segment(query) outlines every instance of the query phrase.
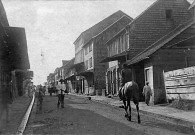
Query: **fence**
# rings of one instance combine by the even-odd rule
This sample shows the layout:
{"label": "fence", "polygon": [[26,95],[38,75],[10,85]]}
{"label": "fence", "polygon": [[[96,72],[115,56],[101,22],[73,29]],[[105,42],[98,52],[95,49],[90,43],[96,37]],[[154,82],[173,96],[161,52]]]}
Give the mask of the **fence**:
{"label": "fence", "polygon": [[195,100],[195,67],[187,67],[189,68],[180,69],[167,72],[164,72],[165,87],[166,89],[167,99],[178,99],[191,100]]}

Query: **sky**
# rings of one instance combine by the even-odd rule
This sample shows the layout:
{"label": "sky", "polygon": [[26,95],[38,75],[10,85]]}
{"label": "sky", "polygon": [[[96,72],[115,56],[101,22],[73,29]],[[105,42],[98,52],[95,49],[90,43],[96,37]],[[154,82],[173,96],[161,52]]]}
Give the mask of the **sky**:
{"label": "sky", "polygon": [[[47,77],[49,73],[53,73],[56,68],[62,66],[62,60],[68,60],[72,59],[75,55],[74,47],[73,43],[76,39],[81,33],[105,18],[117,11],[120,10],[127,14],[133,18],[135,18],[145,10],[153,3],[157,0],[90,0],[26,0],[2,0],[7,15],[8,21],[10,26],[17,27],[21,27],[25,28],[27,41],[29,59],[30,63],[31,70],[34,71],[34,75],[33,80],[34,84],[42,84],[47,81]],[[194,0],[188,0],[191,2]]]}

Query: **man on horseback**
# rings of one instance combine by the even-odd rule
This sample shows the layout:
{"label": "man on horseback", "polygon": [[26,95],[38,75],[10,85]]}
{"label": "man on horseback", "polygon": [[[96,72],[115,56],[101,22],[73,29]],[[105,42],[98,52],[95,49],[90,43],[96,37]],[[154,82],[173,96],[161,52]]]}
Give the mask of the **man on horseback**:
{"label": "man on horseback", "polygon": [[[132,73],[131,69],[129,69],[126,63],[124,64],[123,65],[123,69],[121,71],[121,87],[119,91],[120,91],[121,91],[123,87],[125,84],[126,83],[130,81],[132,81]],[[121,92],[119,92],[119,97],[122,101],[122,97]]]}
{"label": "man on horseback", "polygon": [[130,122],[131,120],[131,103],[130,105],[131,98],[136,106],[137,111],[138,115],[137,117],[138,119],[138,123],[141,123],[139,112],[139,88],[137,83],[133,81],[132,80],[132,72],[130,68],[129,70],[127,64],[124,64],[123,67],[124,68],[121,72],[121,87],[119,91],[119,98],[123,101],[125,112],[126,110],[125,116]]}

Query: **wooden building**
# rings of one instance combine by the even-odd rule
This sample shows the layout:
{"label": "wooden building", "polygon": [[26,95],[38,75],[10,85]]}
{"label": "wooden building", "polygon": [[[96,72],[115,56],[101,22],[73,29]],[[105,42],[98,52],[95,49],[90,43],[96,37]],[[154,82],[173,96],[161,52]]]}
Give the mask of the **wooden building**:
{"label": "wooden building", "polygon": [[[110,78],[108,76],[108,83],[114,77],[117,81],[114,85],[118,88],[119,81],[117,82],[120,78],[120,69],[121,65],[127,61],[129,62],[135,57],[147,48],[156,42],[161,38],[166,35],[173,30],[186,21],[190,19],[190,13],[188,9],[190,5],[186,0],[158,0],[155,2],[142,13],[131,22],[122,30],[109,41],[106,44],[108,48],[108,57],[101,62],[109,62],[110,65],[114,67],[114,69]],[[153,90],[154,88],[154,84],[151,80],[153,79],[153,75],[147,76],[146,78],[145,70],[147,70],[147,73],[150,74],[152,69],[151,67],[145,68],[143,63],[138,64],[134,64],[133,66],[129,66],[133,71],[133,80],[137,82],[140,88],[140,97],[142,97],[142,89],[146,81],[149,81]],[[123,35],[128,35],[128,40],[125,45],[122,39]],[[153,98],[151,102],[155,102]],[[107,87],[107,88],[109,92],[109,87]],[[108,73],[110,72],[108,68]],[[114,75],[113,72],[114,71]]]}
{"label": "wooden building", "polygon": [[105,43],[106,42],[117,33],[133,19],[121,11],[118,11],[113,14],[98,23],[85,31],[80,35],[74,43],[75,45],[75,65],[80,66],[84,65],[84,70],[81,72],[76,74],[78,81],[81,81],[81,85],[80,90],[81,88],[82,93],[89,94],[94,94],[101,95],[102,89],[106,89],[105,78],[105,72],[109,64],[105,63],[99,63],[101,60],[107,56],[107,53]]}

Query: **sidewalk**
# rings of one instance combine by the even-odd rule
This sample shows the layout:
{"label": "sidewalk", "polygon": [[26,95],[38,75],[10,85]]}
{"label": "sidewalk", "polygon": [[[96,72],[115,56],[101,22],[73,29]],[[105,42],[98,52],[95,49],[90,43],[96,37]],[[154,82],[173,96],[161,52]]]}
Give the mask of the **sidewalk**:
{"label": "sidewalk", "polygon": [[[155,105],[147,106],[144,102],[140,102],[139,105],[140,113],[144,114],[151,117],[165,121],[178,125],[189,127],[194,129],[195,132],[195,111],[185,111],[174,108],[173,108],[166,106]],[[118,107],[124,104],[123,103],[123,102],[118,100],[120,99],[116,97],[110,98],[109,98],[102,96],[90,96],[91,97],[91,100],[99,102],[106,104],[108,104],[113,106]],[[136,111],[136,108],[132,101],[131,103],[131,106],[133,111]],[[88,98],[89,96],[84,95],[71,94],[74,95],[83,97]]]}
{"label": "sidewalk", "polygon": [[[15,99],[13,103],[9,105],[9,121],[8,123],[3,125],[3,129],[1,129],[1,133],[0,134],[6,135],[15,134],[17,133],[17,130],[23,118],[24,114],[25,114],[28,107],[30,103],[32,98],[27,97],[23,96],[21,97],[19,97]],[[4,116],[3,118],[5,118]]]}

